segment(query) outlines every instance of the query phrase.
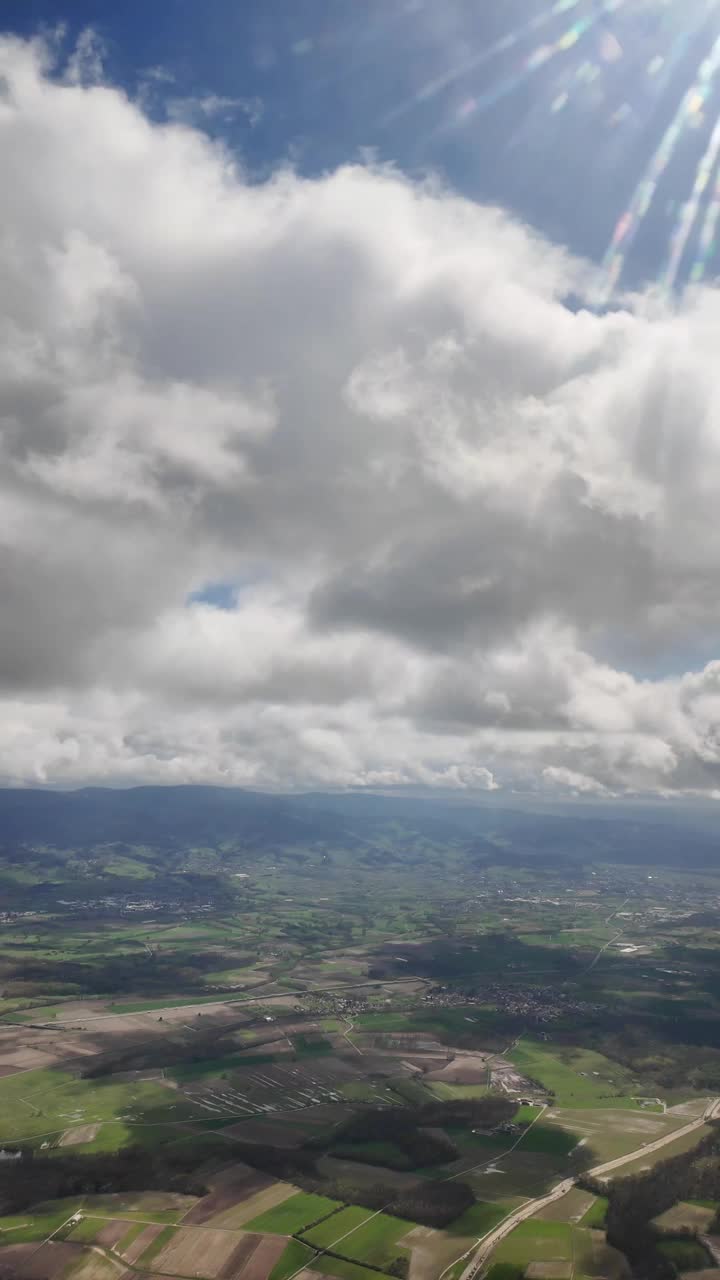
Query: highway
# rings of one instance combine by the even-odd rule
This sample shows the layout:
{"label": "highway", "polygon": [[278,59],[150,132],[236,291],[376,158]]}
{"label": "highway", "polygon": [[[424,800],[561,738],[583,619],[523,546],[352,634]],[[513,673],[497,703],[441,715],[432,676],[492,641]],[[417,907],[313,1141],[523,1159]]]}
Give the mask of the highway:
{"label": "highway", "polygon": [[422,977],[408,976],[388,979],[367,980],[322,987],[307,987],[295,990],[283,990],[257,995],[224,996],[220,994],[217,998],[202,997],[198,1000],[171,1004],[158,1004],[155,1008],[149,1007],[126,1012],[119,1012],[108,1009],[98,1014],[79,1014],[66,1018],[55,1018],[50,1022],[5,1023],[0,1017],[0,1025],[14,1028],[39,1029],[51,1031],[67,1026],[84,1031],[86,1023],[136,1017],[146,1014],[165,1014],[187,1009],[208,1012],[215,1006],[232,1004],[241,1006],[255,1004],[263,1005],[274,999],[326,995],[372,987],[382,988],[390,982],[394,985],[419,982],[426,986],[430,985],[430,980]]}
{"label": "highway", "polygon": [[[478,1241],[474,1253],[459,1280],[474,1280],[481,1272],[485,1264],[498,1245],[522,1222],[535,1215],[547,1206],[567,1194],[575,1184],[575,1178],[567,1178],[560,1182],[546,1195],[526,1202],[507,1217],[495,1228]],[[597,1166],[588,1171],[589,1176],[602,1177],[633,1161],[657,1151],[680,1138],[701,1128],[707,1121],[720,1118],[720,1098],[711,1099],[701,1117],[674,1131],[623,1156]]]}

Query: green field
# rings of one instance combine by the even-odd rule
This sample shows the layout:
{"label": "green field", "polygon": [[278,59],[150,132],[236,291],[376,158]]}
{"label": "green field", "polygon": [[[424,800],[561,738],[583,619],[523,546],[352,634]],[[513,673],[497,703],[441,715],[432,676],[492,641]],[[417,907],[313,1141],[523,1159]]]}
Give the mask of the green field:
{"label": "green field", "polygon": [[485,1097],[490,1092],[489,1085],[472,1085],[456,1084],[437,1081],[429,1081],[427,1086],[435,1096],[442,1100],[449,1100]]}
{"label": "green field", "polygon": [[323,1220],[337,1220],[337,1210],[341,1209],[341,1203],[322,1196],[300,1192],[245,1224],[243,1230],[253,1232],[292,1235],[301,1233],[305,1227]]}
{"label": "green field", "polygon": [[689,1272],[713,1267],[713,1258],[700,1242],[689,1239],[685,1240],[678,1239],[661,1242],[658,1246],[658,1251],[674,1264],[679,1272]]}
{"label": "green field", "polygon": [[130,1138],[130,1128],[122,1121],[130,1116],[133,1124],[154,1124],[169,1120],[187,1119],[198,1116],[198,1109],[160,1086],[147,1082],[117,1083],[107,1078],[90,1080],[77,1078],[57,1070],[37,1070],[0,1078],[0,1143],[32,1141],[39,1138],[52,1139],[77,1126],[103,1122],[114,1122],[100,1129],[97,1137],[83,1147],[88,1150],[113,1151]]}
{"label": "green field", "polygon": [[509,1055],[519,1070],[532,1078],[537,1079],[553,1094],[558,1107],[580,1108],[625,1107],[634,1109],[638,1106],[633,1096],[632,1080],[620,1065],[588,1049],[556,1049],[523,1037],[522,1041]]}
{"label": "green field", "polygon": [[530,1219],[521,1223],[503,1240],[495,1251],[493,1257],[494,1262],[512,1264],[524,1268],[532,1262],[539,1262],[559,1260],[572,1261],[573,1255],[573,1227],[567,1223]]}
{"label": "green field", "polygon": [[372,1141],[364,1143],[339,1144],[331,1149],[331,1153],[339,1158],[372,1164],[398,1170],[407,1170],[414,1167],[413,1163],[396,1144],[391,1142]]}
{"label": "green field", "polygon": [[[371,1210],[354,1206],[343,1209],[338,1213],[320,1223],[304,1233],[304,1238],[308,1243],[317,1248],[326,1248],[333,1244],[341,1238],[362,1225],[372,1214]],[[342,1251],[347,1253],[347,1247]],[[342,1242],[347,1245],[347,1241]]]}
{"label": "green field", "polygon": [[312,1270],[328,1276],[337,1277],[341,1280],[378,1280],[378,1271],[370,1269],[348,1260],[323,1256],[312,1260]]}
{"label": "green field", "polygon": [[590,1228],[601,1229],[604,1227],[608,1208],[608,1202],[606,1198],[599,1196],[590,1207],[583,1216],[581,1220],[583,1227]]}
{"label": "green field", "polygon": [[16,1244],[44,1239],[57,1230],[73,1215],[77,1212],[82,1203],[83,1196],[75,1197],[36,1205],[27,1211],[16,1215],[0,1217],[0,1244]]}
{"label": "green field", "polygon": [[[167,1226],[162,1229],[158,1235],[145,1250],[138,1261],[139,1267],[143,1269],[151,1269],[150,1265],[152,1262],[172,1240],[177,1229],[173,1226]],[[123,1243],[129,1238],[125,1237]],[[137,1238],[133,1235],[130,1239]],[[142,1224],[135,1224],[139,1226]]]}
{"label": "green field", "polygon": [[533,1125],[522,1138],[521,1146],[524,1151],[562,1156],[566,1156],[575,1149],[580,1139],[577,1135],[557,1126],[554,1127],[540,1122]]}
{"label": "green field", "polygon": [[332,1248],[333,1253],[338,1253],[354,1261],[384,1269],[392,1266],[397,1259],[408,1259],[408,1250],[398,1246],[397,1242],[414,1228],[415,1224],[384,1213],[375,1213],[355,1207],[349,1207],[303,1234],[303,1240],[317,1248]]}
{"label": "green field", "polygon": [[309,1265],[314,1256],[314,1250],[296,1240],[289,1240],[284,1252],[270,1274],[269,1280],[287,1280],[297,1272],[305,1265]]}
{"label": "green field", "polygon": [[125,1219],[131,1222],[170,1224],[178,1222],[196,1202],[196,1197],[174,1193],[155,1191],[146,1191],[135,1193],[126,1192],[84,1196],[82,1210],[85,1219],[98,1221],[113,1219]]}
{"label": "green field", "polygon": [[445,1231],[454,1236],[472,1237],[480,1238],[494,1228],[510,1211],[509,1206],[505,1206],[501,1203],[491,1203],[478,1201],[447,1227]]}

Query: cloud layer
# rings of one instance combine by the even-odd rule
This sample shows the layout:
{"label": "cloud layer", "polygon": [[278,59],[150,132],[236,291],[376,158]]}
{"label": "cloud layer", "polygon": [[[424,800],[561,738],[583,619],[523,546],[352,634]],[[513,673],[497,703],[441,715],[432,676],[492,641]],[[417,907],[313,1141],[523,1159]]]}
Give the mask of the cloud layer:
{"label": "cloud layer", "polygon": [[625,790],[713,792],[720,787],[720,661],[681,675],[697,653],[713,653],[720,609],[720,369],[716,356],[720,293],[708,287],[670,313],[649,298],[604,316],[583,308],[589,270],[505,215],[390,171],[356,164],[311,181],[286,170],[259,186],[205,134],[182,123],[154,124],[118,90],[97,81],[97,60],[60,78],[44,45],[0,40],[0,776],[7,781],[212,781],[271,787],[425,784],[485,790],[503,786],[608,794]]}

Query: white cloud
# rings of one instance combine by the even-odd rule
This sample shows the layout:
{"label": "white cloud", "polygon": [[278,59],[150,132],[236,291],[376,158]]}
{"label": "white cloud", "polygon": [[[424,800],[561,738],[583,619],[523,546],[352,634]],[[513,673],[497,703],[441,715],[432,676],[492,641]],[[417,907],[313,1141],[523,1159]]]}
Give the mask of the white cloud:
{"label": "white cloud", "polygon": [[[238,116],[245,118],[251,127],[255,127],[262,119],[264,108],[262,100],[258,97],[232,97],[210,93],[183,97],[173,96],[166,99],[165,106],[168,119],[175,122],[188,125],[200,125],[216,119],[226,123],[234,121]],[[157,74],[153,78],[157,81]]]}
{"label": "white cloud", "polygon": [[[602,795],[625,790],[714,794],[720,786],[720,679],[717,666],[651,681],[627,670],[708,648],[718,630],[720,606],[720,374],[715,357],[720,292],[705,288],[671,312],[646,303],[604,316],[566,305],[566,296],[582,297],[589,271],[498,210],[478,207],[439,187],[366,164],[308,180],[286,170],[254,186],[222,147],[185,123],[154,124],[120,92],[100,82],[99,48],[86,37],[73,72],[53,79],[46,47],[7,39],[0,42],[0,453],[0,776],[10,780],[221,781],[273,787],[413,784],[484,790],[503,785],[562,788]],[[201,600],[208,582],[236,584],[236,607],[222,611]],[[194,121],[242,103],[196,105]]]}

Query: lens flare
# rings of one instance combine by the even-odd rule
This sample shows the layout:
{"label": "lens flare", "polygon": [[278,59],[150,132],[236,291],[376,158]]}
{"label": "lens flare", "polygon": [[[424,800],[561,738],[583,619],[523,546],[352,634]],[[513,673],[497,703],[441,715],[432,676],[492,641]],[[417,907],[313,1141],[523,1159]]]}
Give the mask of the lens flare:
{"label": "lens flare", "polygon": [[703,196],[710,182],[720,151],[720,118],[716,123],[705,151],[700,161],[689,199],[683,207],[679,219],[671,237],[669,255],[661,280],[663,286],[668,293],[674,288],[681,263],[693,228],[697,220]]}
{"label": "lens flare", "polygon": [[[606,304],[620,280],[628,252],[636,237],[639,229],[654,200],[661,180],[688,125],[699,116],[712,90],[714,78],[720,66],[720,36],[718,36],[707,57],[703,59],[695,81],[683,96],[675,113],[636,187],[628,207],[618,220],[611,240],[602,262],[596,300],[600,304]],[[681,256],[689,233],[689,228],[683,243],[681,231],[677,236]],[[678,269],[675,264],[673,280]]]}
{"label": "lens flare", "polygon": [[717,175],[712,195],[708,204],[699,237],[697,255],[690,273],[690,281],[696,284],[702,282],[707,272],[708,267],[718,248],[717,235],[718,222],[720,218],[720,175]]}
{"label": "lens flare", "polygon": [[523,25],[514,29],[475,55],[439,76],[429,81],[411,97],[394,107],[385,117],[383,123],[387,125],[440,94],[458,80],[472,73],[496,57],[507,52],[562,15],[578,7],[582,0],[556,0],[550,9],[538,15]]}
{"label": "lens flare", "polygon": [[518,89],[530,77],[541,70],[552,60],[570,51],[594,28],[601,22],[603,18],[621,8],[626,0],[604,0],[602,7],[591,15],[577,20],[566,30],[552,42],[539,45],[524,58],[518,70],[505,77],[473,99],[472,111],[464,113],[463,119],[467,120],[468,116],[487,110]]}
{"label": "lens flare", "polygon": [[[541,156],[553,146],[567,158],[567,172],[559,176],[550,163],[546,178],[564,192],[583,147],[598,151],[596,175],[624,173],[631,162],[633,187],[627,207],[616,218],[613,232],[596,273],[595,302],[606,306],[623,279],[632,250],[647,220],[642,243],[651,244],[660,215],[658,193],[666,199],[666,216],[674,221],[657,281],[668,294],[688,279],[697,283],[706,276],[720,239],[720,103],[717,84],[720,67],[720,0],[605,0],[532,0],[535,15],[427,82],[385,116],[384,125],[436,100],[436,119],[418,135],[420,150],[457,132],[456,156],[469,154],[475,117],[498,108],[512,95],[503,141],[505,154],[497,168],[502,183],[515,159],[534,146]],[[678,182],[685,184],[690,136],[703,152],[684,201],[678,191]],[[534,161],[523,184],[542,182],[542,169]],[[482,155],[490,155],[483,139]]]}

